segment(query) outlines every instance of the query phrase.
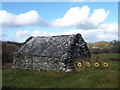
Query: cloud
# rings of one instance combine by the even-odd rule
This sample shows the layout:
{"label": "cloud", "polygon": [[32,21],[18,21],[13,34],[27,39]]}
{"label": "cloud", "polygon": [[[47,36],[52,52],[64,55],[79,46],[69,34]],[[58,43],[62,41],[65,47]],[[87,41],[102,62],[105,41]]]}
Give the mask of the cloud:
{"label": "cloud", "polygon": [[22,31],[17,31],[14,37],[16,37],[17,38],[26,36],[29,32],[28,30],[20,30]]}
{"label": "cloud", "polygon": [[82,23],[88,16],[90,9],[88,6],[83,6],[82,8],[78,7],[70,8],[64,16],[64,17],[56,19],[57,20],[53,21],[51,25],[55,27],[62,27],[63,28],[70,27],[80,24],[78,23]]}
{"label": "cloud", "polygon": [[36,25],[44,27],[48,26],[51,27],[51,26],[54,27],[60,28],[77,27],[79,29],[89,29],[98,28],[98,26],[102,24],[107,17],[109,13],[110,12],[103,9],[95,9],[93,13],[90,16],[90,8],[86,5],[82,7],[75,7],[71,8],[67,11],[63,17],[56,19],[53,21],[48,23],[48,22],[43,21],[37,11],[33,10],[28,12],[22,13],[18,15],[13,14],[6,11],[5,10],[1,10],[0,13],[0,24],[2,24],[2,26],[9,27],[28,26],[26,25]]}
{"label": "cloud", "polygon": [[5,25],[9,25],[13,24],[13,22],[14,18],[16,15],[6,12],[8,11],[2,10],[0,12],[0,24]]}
{"label": "cloud", "polygon": [[98,28],[99,25],[104,22],[104,21],[107,17],[109,13],[109,11],[105,11],[104,9],[95,9],[93,13],[90,15],[90,8],[86,5],[80,8],[81,7],[78,7],[70,8],[65,15],[61,18],[59,18],[55,20],[51,23],[52,26],[62,28],[73,27],[73,26],[78,28],[85,29],[89,29]]}
{"label": "cloud", "polygon": [[[107,41],[118,40],[118,24],[116,23],[102,23],[104,24],[100,24],[102,25],[98,27],[100,28],[94,29],[86,29],[88,30],[80,29],[70,30],[66,32],[60,33],[53,33],[45,31],[40,30],[36,30],[29,32],[29,36],[35,36],[33,37],[40,36],[49,36],[64,35],[70,35],[80,33],[83,37],[85,40],[85,41],[90,42],[103,41]],[[21,33],[20,31],[19,33]]]}
{"label": "cloud", "polygon": [[92,12],[91,16],[87,17],[83,22],[84,23],[79,23],[78,27],[77,25],[78,28],[87,29],[92,29],[100,27],[98,26],[102,24],[107,17],[109,13],[109,11],[105,11],[104,9],[95,9],[93,13]]}
{"label": "cloud", "polygon": [[[78,29],[70,30],[66,32],[60,33],[53,33],[41,30],[35,30],[31,31],[29,30],[17,31],[15,35],[15,37],[17,37],[16,41],[18,38],[19,38],[24,41],[30,36],[35,36],[33,37],[40,36],[49,36],[64,35],[68,35],[80,33],[82,35],[86,42],[92,42],[103,41],[107,41],[118,40],[118,24],[116,23],[104,23],[100,25],[99,28],[95,29],[86,29],[88,30],[82,29]],[[24,39],[21,39],[22,38]]]}
{"label": "cloud", "polygon": [[40,17],[37,11],[33,10],[28,12],[27,12],[16,16],[14,20],[15,25],[21,26],[28,25],[33,25],[38,23],[40,19]]}
{"label": "cloud", "polygon": [[104,23],[100,25],[99,28],[95,29],[90,29],[84,30],[86,29],[80,29],[70,30],[66,32],[60,33],[51,33],[44,31],[38,30],[34,30],[31,35],[34,36],[49,36],[64,35],[68,35],[75,34],[79,33],[82,34],[82,35],[85,40],[85,41],[89,42],[104,41],[108,41],[117,40],[118,38],[118,24],[116,23]]}
{"label": "cloud", "polygon": [[118,33],[118,24],[116,23],[104,23],[98,26],[100,27],[97,28],[105,29],[105,31],[112,33]]}
{"label": "cloud", "polygon": [[31,34],[31,36],[39,36],[43,35],[44,36],[49,35],[47,34],[49,33],[38,30],[34,30]]}
{"label": "cloud", "polygon": [[86,41],[90,42],[103,41],[107,41],[118,40],[118,24],[116,23],[106,23],[102,24],[99,28],[95,29],[86,29],[88,30],[81,29],[71,30],[67,32],[63,33],[66,34],[74,34],[78,33],[82,34],[82,35]]}
{"label": "cloud", "polygon": [[[104,9],[94,9],[93,12],[91,12],[89,7],[86,5],[82,7],[75,7],[71,8],[67,11],[63,17],[56,19],[50,23],[43,21],[42,20],[40,16],[37,11],[33,10],[28,12],[22,13],[18,15],[13,14],[8,12],[4,10],[1,10],[0,13],[0,25],[1,23],[3,27],[12,27],[23,26],[32,25],[36,25],[44,27],[48,26],[52,28],[52,27],[63,28],[68,28],[70,29],[66,32],[60,33],[49,32],[40,30],[32,30],[34,31],[29,30],[25,30],[17,31],[15,35],[13,36],[18,40],[23,40],[22,38],[27,38],[30,36],[49,36],[62,35],[66,35],[79,33],[82,34],[85,40],[86,41],[90,42],[103,41],[109,41],[113,40],[118,39],[118,24],[116,23],[104,23],[104,22],[108,16],[110,12]],[[69,28],[70,27],[75,27],[75,29],[74,30]]]}
{"label": "cloud", "polygon": [[37,25],[35,24],[39,23],[40,19],[40,16],[37,11],[33,10],[28,12],[17,15],[10,13],[4,10],[1,10],[0,13],[0,24],[2,24],[4,26],[8,26],[9,28],[9,26],[13,27],[20,26],[33,25]]}
{"label": "cloud", "polygon": [[31,36],[51,36],[58,35],[58,33],[50,33],[45,31],[39,30],[33,30],[35,31],[31,32]]}
{"label": "cloud", "polygon": [[88,18],[90,20],[87,20],[95,24],[99,24],[103,22],[107,17],[109,13],[109,11],[105,11],[104,9],[95,9],[93,14]]}

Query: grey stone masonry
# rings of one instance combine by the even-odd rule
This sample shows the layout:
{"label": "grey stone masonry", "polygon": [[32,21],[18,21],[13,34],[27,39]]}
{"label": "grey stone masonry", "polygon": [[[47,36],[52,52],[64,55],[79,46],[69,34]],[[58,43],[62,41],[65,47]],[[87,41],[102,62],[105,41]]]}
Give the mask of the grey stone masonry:
{"label": "grey stone masonry", "polygon": [[85,41],[83,39],[81,35],[82,34],[75,34],[73,35],[62,35],[58,36],[44,37],[45,36],[32,37],[28,38],[20,49],[14,53],[13,62],[13,67],[14,69],[25,70],[29,70],[46,71],[74,71],[74,63],[75,59],[91,58],[90,57],[90,53]]}

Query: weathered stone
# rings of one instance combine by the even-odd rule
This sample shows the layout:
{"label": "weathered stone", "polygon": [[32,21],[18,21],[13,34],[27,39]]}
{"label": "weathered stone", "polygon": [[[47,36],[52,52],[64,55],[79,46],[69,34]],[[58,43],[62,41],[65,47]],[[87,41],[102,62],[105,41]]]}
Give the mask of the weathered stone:
{"label": "weathered stone", "polygon": [[26,70],[26,69],[29,70],[46,71],[67,71],[65,72],[73,71],[74,69],[74,61],[79,58],[79,59],[84,58],[90,58],[90,53],[86,44],[81,35],[82,34],[78,34],[74,35],[63,35],[59,36],[45,37],[32,37],[26,40],[26,41],[23,45],[18,51],[14,53],[13,66],[13,68],[17,69]]}

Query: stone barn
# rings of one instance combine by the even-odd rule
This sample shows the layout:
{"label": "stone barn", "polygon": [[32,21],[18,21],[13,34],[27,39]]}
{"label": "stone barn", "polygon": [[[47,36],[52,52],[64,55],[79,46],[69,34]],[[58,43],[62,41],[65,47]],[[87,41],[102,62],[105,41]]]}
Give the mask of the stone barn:
{"label": "stone barn", "polygon": [[64,72],[74,71],[75,67],[75,62],[78,60],[83,59],[90,58],[90,53],[87,46],[85,41],[83,39],[81,35],[82,34],[75,34],[71,35],[62,35],[58,36],[44,37],[45,36],[32,37],[28,38],[21,47],[21,48],[14,53],[13,62],[13,67],[14,69],[25,70],[29,70],[46,71],[66,71]]}

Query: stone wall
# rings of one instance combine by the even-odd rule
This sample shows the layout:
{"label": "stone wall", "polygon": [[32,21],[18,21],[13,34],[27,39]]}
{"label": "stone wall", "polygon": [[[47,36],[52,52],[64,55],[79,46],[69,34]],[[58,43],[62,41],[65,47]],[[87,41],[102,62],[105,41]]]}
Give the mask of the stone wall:
{"label": "stone wall", "polygon": [[65,71],[65,67],[64,60],[61,60],[57,58],[53,58],[41,57],[36,56],[24,55],[15,54],[14,56],[13,63],[13,67],[14,69],[23,70],[29,70],[44,71]]}
{"label": "stone wall", "polygon": [[90,58],[90,53],[85,41],[84,40],[81,34],[77,34],[75,35],[64,35],[48,37],[32,37],[26,40],[26,41],[22,47],[17,51],[14,54],[13,64],[13,68],[23,70],[29,70],[46,71],[64,71],[68,72],[70,71],[74,71],[74,62],[76,58]]}

